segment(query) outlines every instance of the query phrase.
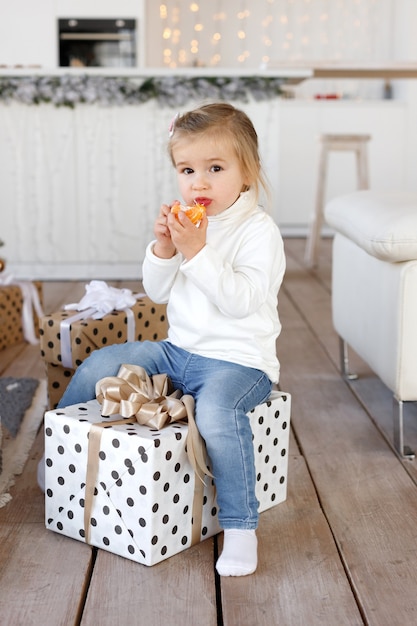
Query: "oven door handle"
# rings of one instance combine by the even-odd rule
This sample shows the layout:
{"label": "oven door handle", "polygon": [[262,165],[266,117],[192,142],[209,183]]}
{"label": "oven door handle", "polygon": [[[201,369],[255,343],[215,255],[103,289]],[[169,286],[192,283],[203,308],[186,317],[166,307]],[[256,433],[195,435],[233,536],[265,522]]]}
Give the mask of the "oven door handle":
{"label": "oven door handle", "polygon": [[133,39],[133,35],[129,33],[60,33],[60,40],[67,40],[78,41],[85,40],[108,41],[129,41]]}

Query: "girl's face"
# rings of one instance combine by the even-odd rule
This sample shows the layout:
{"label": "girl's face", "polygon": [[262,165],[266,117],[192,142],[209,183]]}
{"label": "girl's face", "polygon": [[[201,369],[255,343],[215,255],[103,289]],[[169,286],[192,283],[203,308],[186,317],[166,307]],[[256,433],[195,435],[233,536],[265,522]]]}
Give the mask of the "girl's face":
{"label": "girl's face", "polygon": [[172,152],[177,174],[179,189],[186,205],[192,205],[197,202],[205,205],[207,216],[213,216],[219,214],[228,208],[236,201],[240,194],[250,183],[242,173],[240,163],[233,148],[226,138],[216,138],[208,136],[197,136],[197,138],[189,139],[180,139]]}

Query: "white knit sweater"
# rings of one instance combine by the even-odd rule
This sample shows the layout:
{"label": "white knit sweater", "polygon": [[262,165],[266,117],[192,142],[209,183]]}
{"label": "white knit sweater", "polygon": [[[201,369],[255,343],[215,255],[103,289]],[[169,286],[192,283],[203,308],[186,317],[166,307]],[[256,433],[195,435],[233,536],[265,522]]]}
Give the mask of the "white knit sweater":
{"label": "white knit sweater", "polygon": [[281,329],[277,308],[277,296],[285,270],[285,259],[282,239],[278,227],[269,215],[257,205],[255,194],[250,190],[241,194],[236,203],[220,214],[208,217],[207,239],[205,247],[189,261],[185,261],[180,253],[169,259],[158,258],[152,252],[155,241],[149,244],[143,266],[143,286],[149,297],[156,303],[166,303],[169,326],[168,341],[192,353],[207,357],[230,361],[264,371],[274,383],[279,381],[279,364],[276,354],[276,341]]}

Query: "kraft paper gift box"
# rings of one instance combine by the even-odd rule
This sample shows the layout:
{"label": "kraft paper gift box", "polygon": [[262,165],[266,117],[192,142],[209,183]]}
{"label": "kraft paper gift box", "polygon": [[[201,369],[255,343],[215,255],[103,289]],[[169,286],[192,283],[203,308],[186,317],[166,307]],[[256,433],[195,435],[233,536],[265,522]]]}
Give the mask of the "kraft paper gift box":
{"label": "kraft paper gift box", "polygon": [[[167,335],[166,305],[155,304],[148,297],[144,296],[137,300],[128,313],[124,310],[111,312],[100,319],[87,318],[79,319],[80,314],[73,311],[63,310],[44,316],[40,321],[40,342],[41,354],[46,364],[46,370],[48,385],[49,408],[56,407],[77,367],[86,359],[91,352],[104,346],[128,341],[129,323],[133,329],[130,340],[150,340],[154,341],[165,339]],[[67,345],[63,346],[63,324],[69,327],[67,334]],[[62,353],[70,357],[69,361],[64,358]],[[69,320],[79,317],[74,322]]]}
{"label": "kraft paper gift box", "polygon": [[[0,350],[5,349],[7,347],[27,340],[35,344],[35,338],[39,336],[38,325],[38,317],[41,312],[42,298],[42,283],[38,281],[31,283],[26,281],[4,284],[0,283]],[[30,327],[25,330],[25,324]],[[25,297],[27,301],[25,304]]]}
{"label": "kraft paper gift box", "polygon": [[[188,426],[179,422],[159,430],[137,424],[102,427],[97,476],[91,514],[90,544],[146,565],[153,565],[219,532],[215,491],[211,478],[206,477],[202,505],[196,506],[193,489],[199,478],[195,476],[185,450]],[[87,403],[47,412],[45,416],[45,446],[46,468],[45,518],[47,528],[77,540],[86,542],[85,510],[88,438],[91,424],[115,418],[102,418],[100,404],[94,400]],[[273,392],[268,402],[258,406],[250,414],[256,463],[257,481],[256,492],[261,512],[285,500],[287,493],[287,473],[291,399],[289,394]],[[193,526],[201,516],[201,526]]]}

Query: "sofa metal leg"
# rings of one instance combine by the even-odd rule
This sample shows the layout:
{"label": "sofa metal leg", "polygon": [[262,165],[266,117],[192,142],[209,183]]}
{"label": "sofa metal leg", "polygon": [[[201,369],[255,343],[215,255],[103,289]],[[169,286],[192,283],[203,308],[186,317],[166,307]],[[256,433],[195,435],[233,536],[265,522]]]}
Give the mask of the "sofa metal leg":
{"label": "sofa metal leg", "polygon": [[358,377],[358,375],[350,372],[349,367],[348,346],[346,341],[340,337],[339,338],[340,364],[341,372],[343,376],[346,380],[356,380]]}
{"label": "sofa metal leg", "polygon": [[403,427],[403,401],[399,400],[394,394],[393,399],[393,410],[394,432],[394,446],[395,448],[402,458],[409,459],[411,460],[415,458],[415,452],[411,450],[409,446],[404,446]]}

